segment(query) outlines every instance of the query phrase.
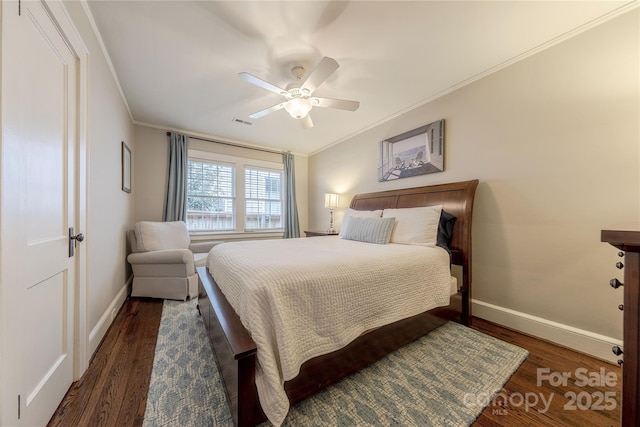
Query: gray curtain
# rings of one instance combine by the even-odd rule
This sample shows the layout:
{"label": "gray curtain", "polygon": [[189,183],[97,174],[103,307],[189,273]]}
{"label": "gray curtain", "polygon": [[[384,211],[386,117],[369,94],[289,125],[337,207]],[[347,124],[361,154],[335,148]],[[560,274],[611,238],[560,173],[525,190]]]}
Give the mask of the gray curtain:
{"label": "gray curtain", "polygon": [[188,136],[172,132],[169,139],[168,173],[167,177],[166,198],[163,216],[163,221],[186,221],[187,176],[188,148]]}
{"label": "gray curtain", "polygon": [[295,192],[295,177],[294,156],[290,153],[283,153],[284,173],[286,187],[285,191],[286,197],[285,205],[284,228],[284,238],[295,238],[300,237],[299,228],[299,224]]}

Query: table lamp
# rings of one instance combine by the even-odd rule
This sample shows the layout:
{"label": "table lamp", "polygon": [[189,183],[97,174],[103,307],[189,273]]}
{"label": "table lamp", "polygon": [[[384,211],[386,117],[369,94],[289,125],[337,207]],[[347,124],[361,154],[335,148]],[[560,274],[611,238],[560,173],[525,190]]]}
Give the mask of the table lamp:
{"label": "table lamp", "polygon": [[330,226],[328,232],[331,233],[335,233],[335,230],[333,226],[333,209],[337,207],[338,207],[338,194],[330,193],[326,193],[325,196],[325,208],[329,208],[330,212]]}

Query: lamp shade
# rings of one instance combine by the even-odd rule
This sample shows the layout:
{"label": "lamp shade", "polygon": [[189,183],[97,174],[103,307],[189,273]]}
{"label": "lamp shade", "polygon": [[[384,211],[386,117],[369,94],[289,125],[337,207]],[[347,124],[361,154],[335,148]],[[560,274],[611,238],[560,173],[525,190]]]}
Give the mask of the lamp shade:
{"label": "lamp shade", "polygon": [[326,193],[325,196],[325,208],[334,208],[338,207],[338,194],[330,193]]}
{"label": "lamp shade", "polygon": [[294,118],[299,119],[304,118],[308,114],[312,107],[312,105],[310,101],[304,98],[294,98],[287,102],[284,107],[287,112]]}

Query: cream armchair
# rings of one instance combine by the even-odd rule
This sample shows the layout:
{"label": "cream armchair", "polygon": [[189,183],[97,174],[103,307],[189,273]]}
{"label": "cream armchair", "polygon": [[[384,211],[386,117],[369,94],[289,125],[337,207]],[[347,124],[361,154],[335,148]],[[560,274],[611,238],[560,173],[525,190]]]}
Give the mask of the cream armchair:
{"label": "cream armchair", "polygon": [[134,276],[131,296],[137,296],[181,300],[197,297],[198,291],[198,284],[195,266],[205,266],[207,255],[210,249],[221,242],[191,243],[187,227],[183,221],[165,222],[143,221],[135,224],[134,229],[127,232],[132,252],[127,259],[132,266]]}

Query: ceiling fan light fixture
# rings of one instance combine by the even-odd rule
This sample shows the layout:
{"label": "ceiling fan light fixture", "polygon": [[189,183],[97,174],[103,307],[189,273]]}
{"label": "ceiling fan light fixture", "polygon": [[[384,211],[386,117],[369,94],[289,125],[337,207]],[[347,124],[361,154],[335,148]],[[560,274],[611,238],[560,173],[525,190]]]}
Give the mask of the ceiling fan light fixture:
{"label": "ceiling fan light fixture", "polygon": [[238,77],[252,84],[284,97],[287,100],[280,103],[249,115],[253,119],[257,119],[275,111],[285,109],[292,118],[300,120],[303,129],[309,129],[314,126],[309,113],[313,107],[331,108],[352,111],[357,111],[360,102],[336,99],[314,97],[315,90],[335,72],[339,66],[335,58],[323,57],[310,74],[305,77],[305,68],[298,64],[291,69],[291,73],[295,80],[286,85],[284,89],[274,84],[245,72],[238,73]]}
{"label": "ceiling fan light fixture", "polygon": [[312,108],[312,103],[308,99],[302,98],[295,98],[288,101],[285,105],[285,109],[293,118],[300,119],[304,118],[309,112]]}

